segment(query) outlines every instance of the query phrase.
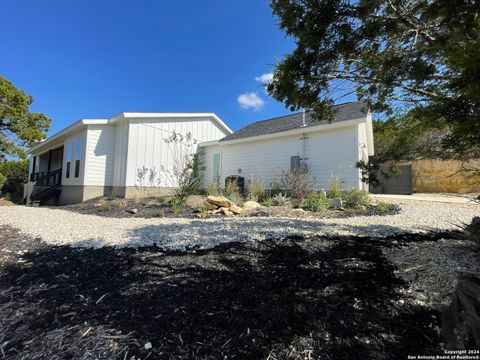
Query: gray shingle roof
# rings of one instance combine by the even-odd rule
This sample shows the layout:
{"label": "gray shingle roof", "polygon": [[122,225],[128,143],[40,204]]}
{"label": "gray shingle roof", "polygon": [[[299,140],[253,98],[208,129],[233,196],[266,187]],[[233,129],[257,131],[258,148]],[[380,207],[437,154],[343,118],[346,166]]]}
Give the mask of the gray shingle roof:
{"label": "gray shingle roof", "polygon": [[[235,140],[245,138],[256,136],[276,133],[290,130],[298,128],[303,124],[303,113],[301,112],[295,114],[274,118],[253,123],[237,131],[222,138],[221,141]],[[351,102],[334,106],[335,115],[332,123],[336,122],[362,118],[365,117],[367,112],[365,103],[361,102]],[[326,121],[319,122],[312,119],[311,114],[307,112],[306,117],[306,127],[315,126],[321,123],[326,123]]]}

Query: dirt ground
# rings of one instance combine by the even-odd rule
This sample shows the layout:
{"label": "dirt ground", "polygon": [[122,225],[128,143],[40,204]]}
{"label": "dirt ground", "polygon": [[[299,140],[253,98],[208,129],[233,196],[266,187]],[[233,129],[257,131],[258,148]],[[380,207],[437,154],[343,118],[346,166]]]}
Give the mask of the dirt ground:
{"label": "dirt ground", "polygon": [[98,250],[48,246],[39,239],[28,238],[8,226],[0,226],[0,355],[7,359],[239,359],[405,359],[412,354],[438,354],[441,350],[440,313],[409,294],[408,289],[414,285],[415,279],[406,280],[400,276],[390,257],[417,244],[435,243],[445,238],[462,238],[460,233],[417,235],[406,235],[382,239],[359,237],[325,237],[274,239],[254,242],[225,244],[209,250],[190,250],[186,252],[167,252],[155,247],[121,249],[105,247]]}

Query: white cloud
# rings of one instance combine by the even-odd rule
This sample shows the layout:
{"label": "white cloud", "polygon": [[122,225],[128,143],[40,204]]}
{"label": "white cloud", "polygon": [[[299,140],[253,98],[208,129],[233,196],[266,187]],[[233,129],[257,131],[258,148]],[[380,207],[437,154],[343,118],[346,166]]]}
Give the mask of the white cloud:
{"label": "white cloud", "polygon": [[264,103],[263,99],[259,97],[256,93],[244,93],[246,94],[241,94],[237,99],[240,106],[245,109],[252,109],[257,110],[261,109],[264,104]]}
{"label": "white cloud", "polygon": [[264,85],[266,85],[273,81],[273,73],[265,73],[257,77],[255,77],[255,80],[262,83]]}

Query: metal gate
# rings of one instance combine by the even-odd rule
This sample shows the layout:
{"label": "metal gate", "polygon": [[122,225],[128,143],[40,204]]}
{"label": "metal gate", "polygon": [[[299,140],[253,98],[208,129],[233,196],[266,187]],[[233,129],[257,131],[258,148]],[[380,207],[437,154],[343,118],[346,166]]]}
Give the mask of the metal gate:
{"label": "metal gate", "polygon": [[[397,165],[400,172],[398,176],[394,177],[386,178],[379,172],[378,178],[381,183],[377,186],[370,185],[370,192],[376,194],[402,194],[409,195],[413,193],[412,169],[412,165]],[[387,173],[389,166],[387,165],[383,165],[382,170]]]}

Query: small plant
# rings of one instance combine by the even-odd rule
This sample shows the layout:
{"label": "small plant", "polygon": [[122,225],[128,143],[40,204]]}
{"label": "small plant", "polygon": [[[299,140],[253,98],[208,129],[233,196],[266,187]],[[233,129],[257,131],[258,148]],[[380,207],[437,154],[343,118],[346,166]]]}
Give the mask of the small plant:
{"label": "small plant", "polygon": [[285,194],[281,193],[278,193],[272,197],[272,201],[273,205],[278,206],[282,206],[286,205],[290,202],[290,198]]}
{"label": "small plant", "polygon": [[358,210],[370,204],[371,200],[369,194],[365,191],[352,189],[352,190],[344,192],[342,196],[343,203],[346,209]]}
{"label": "small plant", "polygon": [[268,199],[264,199],[264,201],[260,203],[262,205],[267,207],[271,207],[273,206],[273,202],[272,198],[266,198]]}
{"label": "small plant", "polygon": [[214,182],[210,182],[207,186],[206,191],[207,195],[217,196],[221,195],[222,192],[219,186],[219,183],[215,181]]}
{"label": "small plant", "polygon": [[302,204],[302,202],[300,200],[296,199],[292,199],[291,202],[291,206],[293,209],[297,209],[301,208]]}
{"label": "small plant", "polygon": [[208,217],[209,213],[209,207],[207,202],[203,202],[198,208],[199,214],[201,218],[205,218]]}
{"label": "small plant", "polygon": [[326,210],[330,206],[330,202],[323,192],[311,192],[307,197],[303,205],[303,209],[310,211],[317,212],[321,212]]}
{"label": "small plant", "polygon": [[131,198],[133,204],[139,204],[141,200],[139,195],[137,194],[135,194],[132,199]]}
{"label": "small plant", "polygon": [[165,212],[162,210],[157,211],[154,215],[154,217],[158,218],[162,218],[165,217]]}
{"label": "small plant", "polygon": [[342,196],[341,184],[339,178],[338,180],[338,177],[333,179],[332,180],[330,184],[330,189],[328,193],[328,196],[331,198],[341,198]]}
{"label": "small plant", "polygon": [[262,201],[266,198],[267,193],[262,180],[258,176],[254,176],[249,179],[248,192],[248,196],[250,200],[257,201],[257,202]]}
{"label": "small plant", "polygon": [[158,203],[163,204],[165,204],[169,202],[172,198],[171,196],[161,196],[157,197],[157,199]]}
{"label": "small plant", "polygon": [[281,185],[279,180],[278,179],[274,179],[271,183],[271,187],[270,185],[271,190],[270,191],[272,196],[274,196],[281,193],[282,191]]}
{"label": "small plant", "polygon": [[112,206],[108,204],[101,204],[99,207],[99,211],[102,212],[107,212],[111,210],[112,208]]}
{"label": "small plant", "polygon": [[124,208],[128,205],[128,201],[125,199],[119,198],[115,198],[111,201],[111,205],[116,207],[119,208]]}
{"label": "small plant", "polygon": [[185,204],[185,201],[182,201],[182,199],[175,197],[171,199],[170,203],[170,207],[173,213],[176,214],[180,213],[184,208]]}
{"label": "small plant", "polygon": [[387,213],[393,209],[393,208],[392,204],[386,202],[380,201],[376,203],[376,210],[380,212],[381,213]]}

